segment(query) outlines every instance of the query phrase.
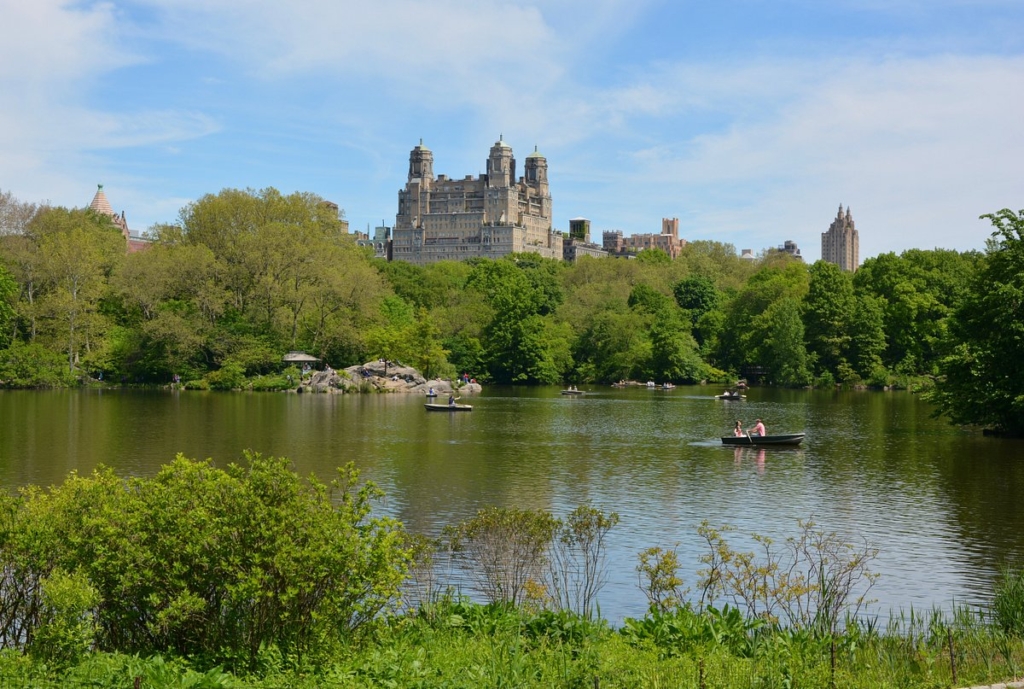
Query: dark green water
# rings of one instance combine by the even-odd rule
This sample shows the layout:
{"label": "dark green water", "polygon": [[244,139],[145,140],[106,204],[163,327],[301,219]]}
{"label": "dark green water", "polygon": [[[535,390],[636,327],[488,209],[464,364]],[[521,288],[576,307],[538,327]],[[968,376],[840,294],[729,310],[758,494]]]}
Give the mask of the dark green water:
{"label": "dark green water", "polygon": [[[919,398],[905,393],[750,390],[746,402],[714,401],[715,388],[678,388],[672,391],[602,388],[580,398],[561,396],[557,389],[492,388],[472,399],[473,413],[427,413],[418,395],[320,395],[110,391],[0,391],[0,481],[7,491],[28,484],[60,483],[70,470],[88,471],[102,462],[125,474],[152,475],[178,452],[224,465],[239,458],[243,448],[291,458],[299,471],[330,479],[335,467],[352,460],[388,493],[382,510],[401,519],[411,530],[433,534],[489,505],[546,508],[562,516],[583,501],[620,514],[622,523],[612,532],[609,557],[610,582],[600,595],[603,616],[613,620],[644,613],[645,599],[636,586],[636,553],[649,546],[677,547],[692,587],[701,545],[694,528],[703,519],[780,539],[795,533],[797,520],[811,517],[827,529],[865,537],[882,550],[874,568],[882,575],[872,592],[875,612],[983,602],[1002,562],[1024,559],[1024,444],[959,430],[929,417],[930,407]],[[748,427],[760,416],[771,432],[807,432],[801,449],[726,449],[718,440],[739,417]]]}

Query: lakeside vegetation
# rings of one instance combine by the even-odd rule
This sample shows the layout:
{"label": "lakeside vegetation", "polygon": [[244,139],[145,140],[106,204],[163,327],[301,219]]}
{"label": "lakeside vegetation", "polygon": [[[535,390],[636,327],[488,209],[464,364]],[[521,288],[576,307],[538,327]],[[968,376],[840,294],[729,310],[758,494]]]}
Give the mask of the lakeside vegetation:
{"label": "lakeside vegetation", "polygon": [[[803,522],[787,540],[735,534],[725,526],[694,525],[705,547],[695,582],[680,580],[680,564],[672,544],[639,544],[634,573],[651,606],[645,614],[614,627],[600,617],[599,595],[606,571],[604,544],[608,533],[620,526],[616,515],[586,504],[561,517],[540,509],[486,508],[434,539],[408,533],[400,523],[371,512],[381,493],[347,465],[329,485],[296,475],[287,460],[251,455],[224,469],[179,457],[152,478],[123,478],[104,468],[48,489],[33,487],[0,500],[0,685],[26,687],[596,687],[964,687],[1019,676],[1024,664],[1024,571],[1007,570],[989,608],[945,611],[891,611],[888,618],[875,617],[869,606],[875,545]],[[465,590],[454,588],[453,567],[461,572]]]}
{"label": "lakeside vegetation", "polygon": [[431,377],[454,377],[464,372],[480,381],[503,384],[608,383],[624,379],[673,382],[730,381],[747,374],[773,386],[854,385],[929,388],[938,380],[937,405],[956,422],[984,424],[1008,433],[1024,432],[1021,352],[1022,216],[1006,209],[988,216],[996,229],[985,253],[917,249],[871,257],[852,276],[823,261],[809,266],[781,251],[766,250],[755,261],[740,259],[732,245],[703,240],[690,242],[674,262],[658,250],[640,252],[634,260],[588,259],[570,265],[524,253],[496,261],[443,262],[423,267],[374,259],[345,232],[336,212],[315,194],[226,189],[185,206],[174,223],[153,227],[153,247],[127,256],[120,233],[108,219],[89,210],[37,207],[0,193],[0,381],[7,387],[69,386],[94,383],[167,385],[176,375],[194,388],[275,389],[265,378],[287,380],[280,361],[284,351],[304,349],[337,369],[377,358],[403,361]]}

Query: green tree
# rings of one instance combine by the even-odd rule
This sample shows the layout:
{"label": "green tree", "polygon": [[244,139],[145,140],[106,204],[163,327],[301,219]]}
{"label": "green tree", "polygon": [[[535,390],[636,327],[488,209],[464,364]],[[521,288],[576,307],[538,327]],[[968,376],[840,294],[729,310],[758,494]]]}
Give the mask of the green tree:
{"label": "green tree", "polygon": [[939,363],[940,376],[932,398],[939,410],[955,423],[978,424],[1012,435],[1024,435],[1024,286],[1024,210],[1016,212],[1005,209],[984,216],[996,228],[987,244],[985,259],[971,284],[970,291],[950,321],[946,355]]}
{"label": "green tree", "polygon": [[808,291],[809,270],[804,264],[796,262],[786,262],[779,265],[768,265],[757,271],[737,294],[724,307],[725,317],[718,339],[717,361],[718,367],[740,371],[750,368],[765,368],[766,364],[760,358],[764,351],[761,346],[766,336],[765,330],[754,326],[755,322],[772,323],[772,318],[767,321],[759,319],[776,301],[788,298],[802,300]]}
{"label": "green tree", "polygon": [[754,319],[750,327],[758,342],[757,359],[765,370],[765,379],[775,384],[788,385],[804,385],[810,382],[810,376],[804,339],[804,328],[801,316],[799,301],[793,297],[785,297],[774,302],[761,314]]}
{"label": "green tree", "polygon": [[81,358],[88,355],[97,344],[108,324],[100,312],[100,300],[107,294],[109,277],[125,256],[124,239],[108,219],[89,210],[84,211],[55,208],[46,210],[34,219],[31,230],[38,239],[40,276],[45,288],[39,299],[38,312],[44,322],[41,332],[46,335],[54,347],[64,352],[69,372],[74,373]]}
{"label": "green tree", "polygon": [[0,264],[0,349],[5,348],[14,337],[12,327],[16,314],[14,303],[18,293],[18,286],[11,274]]}
{"label": "green tree", "polygon": [[703,380],[707,368],[699,357],[696,343],[691,335],[687,324],[685,324],[674,309],[665,308],[655,314],[650,330],[651,352],[650,368],[652,378],[659,380],[693,383]]}
{"label": "green tree", "polygon": [[834,264],[820,260],[811,266],[808,292],[804,300],[804,322],[807,347],[818,373],[826,372],[836,375],[842,365],[847,365],[851,339],[851,326],[854,320],[855,299],[851,277]]}

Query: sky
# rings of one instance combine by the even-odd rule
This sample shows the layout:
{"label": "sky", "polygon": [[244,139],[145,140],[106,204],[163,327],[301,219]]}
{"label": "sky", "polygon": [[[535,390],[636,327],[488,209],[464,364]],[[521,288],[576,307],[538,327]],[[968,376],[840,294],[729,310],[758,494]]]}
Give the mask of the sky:
{"label": "sky", "polygon": [[378,0],[358,3],[347,0],[0,0],[0,189],[23,201],[77,207],[89,205],[98,183],[135,232],[175,221],[184,205],[226,188],[312,192],[340,205],[354,230],[394,223],[399,189],[407,182],[409,151],[421,141],[434,152],[434,173],[457,177],[482,174],[490,147],[501,137],[512,147],[520,170],[535,146],[548,160],[555,229],[567,230],[570,217],[589,217],[595,242],[606,229],[630,234],[660,232],[662,218],[679,217],[681,237],[725,242],[757,252],[793,239],[808,262],[820,259],[820,239],[842,205],[851,208],[860,239],[860,258],[913,249],[983,250],[993,228],[979,215],[1024,205],[1024,0],[519,0]]}

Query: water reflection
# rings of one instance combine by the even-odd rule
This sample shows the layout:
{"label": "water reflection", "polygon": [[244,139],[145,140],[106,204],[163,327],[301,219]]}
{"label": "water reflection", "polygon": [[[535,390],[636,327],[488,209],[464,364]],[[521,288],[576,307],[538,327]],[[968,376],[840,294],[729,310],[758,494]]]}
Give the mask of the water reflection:
{"label": "water reflection", "polygon": [[[188,393],[109,391],[0,392],[0,480],[9,491],[28,483],[57,484],[72,470],[87,471],[103,462],[126,474],[152,475],[178,452],[225,466],[247,448],[291,458],[299,471],[330,479],[336,467],[351,460],[387,491],[383,510],[401,519],[413,531],[433,534],[489,505],[543,508],[564,515],[583,502],[622,516],[610,539],[610,582],[601,595],[602,612],[612,620],[642,613],[646,601],[635,585],[636,552],[650,546],[678,547],[687,584],[693,587],[702,543],[694,530],[702,520],[736,527],[739,547],[751,531],[782,539],[796,533],[797,520],[813,517],[823,528],[866,537],[882,550],[876,565],[882,576],[873,591],[878,611],[983,600],[1001,563],[1024,558],[1024,511],[1015,508],[1024,496],[1024,444],[983,437],[931,419],[928,404],[910,394],[752,389],[742,403],[715,400],[707,388],[680,388],[670,391],[600,389],[579,398],[562,396],[557,389],[488,389],[475,401],[472,414],[426,414],[419,397]],[[800,448],[724,447],[720,440],[740,418],[746,428],[758,417],[774,432],[806,432]]]}

